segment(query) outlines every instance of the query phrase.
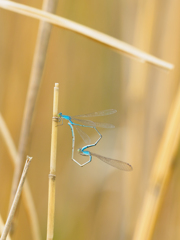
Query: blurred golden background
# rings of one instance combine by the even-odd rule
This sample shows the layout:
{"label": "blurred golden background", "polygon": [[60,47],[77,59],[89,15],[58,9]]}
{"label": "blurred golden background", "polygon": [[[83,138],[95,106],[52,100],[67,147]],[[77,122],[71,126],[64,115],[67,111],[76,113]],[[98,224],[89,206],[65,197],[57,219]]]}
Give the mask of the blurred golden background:
{"label": "blurred golden background", "polygon": [[[94,152],[109,157],[125,161],[131,164],[134,170],[130,172],[119,171],[93,157],[93,162],[82,168],[71,161],[71,131],[65,120],[63,126],[58,126],[58,141],[57,164],[55,222],[54,239],[119,240],[132,240],[144,199],[155,157],[157,153],[171,106],[177,93],[179,84],[180,36],[179,24],[180,20],[180,2],[175,0],[169,1],[139,1],[135,0],[91,1],[76,0],[78,1],[59,1],[56,14],[117,38],[159,58],[174,64],[176,68],[172,71],[167,71],[117,53],[98,43],[70,31],[53,26],[50,39],[43,76],[33,118],[33,124],[27,154],[33,157],[28,174],[28,179],[36,207],[40,229],[41,239],[46,238],[49,163],[50,153],[53,92],[54,84],[59,82],[59,112],[71,116],[109,109],[118,109],[116,114],[97,119],[97,121],[109,122],[115,125],[116,129],[99,129],[103,136],[99,144],[94,148]],[[38,31],[39,21],[0,8],[0,111],[8,127],[17,148],[18,146],[24,110]],[[166,191],[151,239],[180,239],[180,209],[178,204],[180,199],[180,190],[178,186],[180,166],[177,152],[175,166]],[[5,223],[9,208],[9,201],[14,169],[9,152],[2,136],[0,135],[0,213]],[[12,239],[33,239],[23,201],[18,210],[18,224]],[[42,1],[22,1],[17,2],[41,9]],[[76,132],[76,150],[85,145]],[[88,131],[93,143],[97,137],[96,132]]]}

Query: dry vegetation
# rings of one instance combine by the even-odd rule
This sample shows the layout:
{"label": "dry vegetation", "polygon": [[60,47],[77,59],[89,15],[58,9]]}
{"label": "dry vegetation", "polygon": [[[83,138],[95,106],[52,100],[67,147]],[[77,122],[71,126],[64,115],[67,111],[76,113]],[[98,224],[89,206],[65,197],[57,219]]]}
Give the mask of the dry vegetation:
{"label": "dry vegetation", "polygon": [[[18,209],[15,215],[11,239],[41,240],[46,238],[47,232],[48,198],[48,178],[49,170],[53,187],[52,193],[55,193],[52,175],[56,176],[55,216],[51,225],[47,239],[51,239],[54,224],[54,239],[119,240],[158,240],[175,240],[180,238],[180,212],[179,205],[180,189],[178,185],[180,166],[179,162],[180,110],[179,71],[179,39],[180,3],[176,1],[134,1],[130,0],[96,1],[44,1],[42,9],[57,15],[40,12],[42,1],[21,1],[22,6],[6,0],[0,0],[0,6],[0,110],[0,234],[3,230],[3,224],[6,220],[24,164],[26,154],[33,157]],[[70,115],[75,115],[112,108],[118,110],[118,114],[97,119],[115,124],[116,128],[112,130],[101,130],[103,137],[94,151],[100,154],[129,162],[134,168],[133,172],[119,171],[95,159],[82,169],[71,160],[71,132],[66,122],[57,128],[53,122],[58,139],[57,150],[57,162],[50,166],[51,132],[52,116],[58,115],[53,110],[53,90],[55,83],[59,83],[59,112]],[[76,133],[76,149],[85,145]],[[88,131],[93,142],[97,137],[94,131]],[[39,23],[39,19],[48,21]]]}

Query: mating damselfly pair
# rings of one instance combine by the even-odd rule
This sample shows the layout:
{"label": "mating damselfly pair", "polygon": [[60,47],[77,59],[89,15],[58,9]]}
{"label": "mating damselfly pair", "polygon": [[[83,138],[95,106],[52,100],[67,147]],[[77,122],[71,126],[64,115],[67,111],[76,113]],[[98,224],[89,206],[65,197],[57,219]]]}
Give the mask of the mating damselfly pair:
{"label": "mating damselfly pair", "polygon": [[[90,120],[80,119],[78,118],[94,117],[110,115],[116,113],[117,111],[113,109],[109,109],[107,110],[81,115],[77,115],[72,117],[67,115],[63,115],[62,113],[59,113],[59,123],[62,119],[62,123],[61,126],[63,123],[63,119],[67,120],[72,132],[72,160],[76,163],[81,167],[91,162],[92,158],[92,156],[94,156],[108,164],[121,170],[130,171],[133,169],[131,165],[127,163],[122,161],[109,158],[91,152],[87,149],[89,148],[97,145],[97,143],[101,140],[102,136],[100,132],[98,131],[96,127],[107,128],[114,128],[114,125],[106,123],[102,123],[96,122]],[[73,126],[74,127],[75,127],[77,131],[87,145],[83,147],[78,149],[78,151],[81,155],[85,156],[89,156],[89,160],[81,165],[78,161],[77,162],[74,158],[75,137]],[[85,127],[95,129],[99,136],[98,140],[94,143],[90,145],[90,137],[79,127]],[[80,123],[76,123],[73,121],[76,121]]]}

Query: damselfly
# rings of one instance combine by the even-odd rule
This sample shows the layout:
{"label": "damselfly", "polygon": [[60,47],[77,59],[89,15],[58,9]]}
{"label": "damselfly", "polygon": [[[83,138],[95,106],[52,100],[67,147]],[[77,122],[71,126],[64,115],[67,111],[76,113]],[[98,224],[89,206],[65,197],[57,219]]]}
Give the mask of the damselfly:
{"label": "damselfly", "polygon": [[129,171],[133,170],[132,166],[128,163],[122,161],[109,158],[99,155],[95,153],[93,153],[87,150],[87,148],[91,147],[91,145],[87,145],[87,146],[82,147],[84,148],[79,148],[78,151],[81,155],[85,156],[89,156],[89,160],[86,162],[82,164],[79,164],[77,161],[76,163],[80,166],[82,167],[87,164],[91,162],[92,160],[92,156],[94,156],[106,163],[112,166],[121,170],[128,171]]}
{"label": "damselfly", "polygon": [[[87,145],[91,147],[96,146],[102,137],[102,136],[96,127],[107,128],[114,128],[114,125],[108,123],[104,123],[94,122],[90,120],[79,119],[79,117],[83,117],[81,118],[87,117],[91,117],[104,116],[116,113],[118,111],[113,109],[104,110],[104,111],[89,113],[90,114],[78,115],[72,117],[67,115],[63,115],[62,113],[57,114],[59,115],[59,122],[60,122],[62,118],[62,122],[61,126],[63,123],[63,119],[67,120],[68,121],[68,125],[70,126],[72,134],[72,160],[76,162],[76,163],[78,162],[74,159],[74,155],[75,137],[73,125],[76,129],[79,134]],[[95,129],[99,136],[100,136],[98,140],[93,144],[90,144],[90,137],[83,131],[78,127],[84,127],[91,128]],[[76,123],[73,121],[76,121],[80,123]]]}

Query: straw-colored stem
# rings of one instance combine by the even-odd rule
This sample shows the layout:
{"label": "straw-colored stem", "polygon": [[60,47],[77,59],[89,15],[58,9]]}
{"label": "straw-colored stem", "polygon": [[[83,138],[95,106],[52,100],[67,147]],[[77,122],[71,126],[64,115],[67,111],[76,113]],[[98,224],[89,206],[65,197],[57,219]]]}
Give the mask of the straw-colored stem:
{"label": "straw-colored stem", "polygon": [[33,158],[28,156],[26,160],[26,161],[19,184],[13,201],[8,217],[6,222],[1,236],[1,240],[5,240],[7,236],[10,229],[11,223],[17,207],[21,194],[24,182],[26,178],[28,167],[29,169],[29,165],[32,159]]}
{"label": "straw-colored stem", "polygon": [[[27,178],[23,188],[22,195],[23,201],[27,214],[29,218],[32,234],[34,240],[40,240],[40,231],[37,214],[34,203],[32,195],[30,189],[29,184]],[[12,163],[13,161],[14,167],[16,164],[17,156],[17,152],[16,148],[9,131],[5,122],[1,114],[0,115],[0,131],[4,140],[6,144],[11,157]]]}
{"label": "straw-colored stem", "polygon": [[147,62],[162,68],[170,70],[174,68],[173,64],[168,63],[142,51],[132,46],[107,35],[82,25],[58,16],[30,7],[7,0],[0,0],[0,7],[28,16],[41,20],[43,20],[55,25],[72,31],[89,38],[107,46],[119,52],[142,62]]}
{"label": "straw-colored stem", "polygon": [[58,127],[57,129],[58,117],[58,101],[59,89],[59,85],[60,84],[56,83],[54,88],[54,92],[53,111],[52,126],[51,145],[50,167],[49,182],[49,186],[48,203],[48,207],[47,226],[47,240],[51,240],[53,239],[54,231],[54,223],[55,203],[55,190],[56,170],[56,165],[57,145],[57,133]]}
{"label": "straw-colored stem", "polygon": [[[0,214],[0,236],[2,234],[4,227],[4,223]],[[11,240],[10,235],[9,237],[9,233],[7,236],[7,240]]]}
{"label": "straw-colored stem", "polygon": [[135,231],[134,235],[133,240],[147,240],[151,239],[158,214],[160,209],[164,194],[170,179],[172,168],[172,163],[174,159],[174,156],[177,150],[180,138],[180,87],[179,89],[174,103],[172,106],[161,143],[156,157],[152,171],[148,188],[145,197],[144,201]]}
{"label": "straw-colored stem", "polygon": [[[11,205],[19,180],[22,170],[27,149],[28,141],[33,118],[34,110],[36,102],[40,84],[42,79],[43,70],[44,68],[47,50],[51,31],[51,24],[50,24],[46,22],[41,22],[39,28],[35,51],[32,68],[31,72],[30,81],[25,107],[22,125],[19,143],[18,152],[18,159],[13,178],[12,189],[11,191],[10,204]],[[44,0],[43,7],[45,11],[53,12],[56,8],[57,2],[57,0]]]}

